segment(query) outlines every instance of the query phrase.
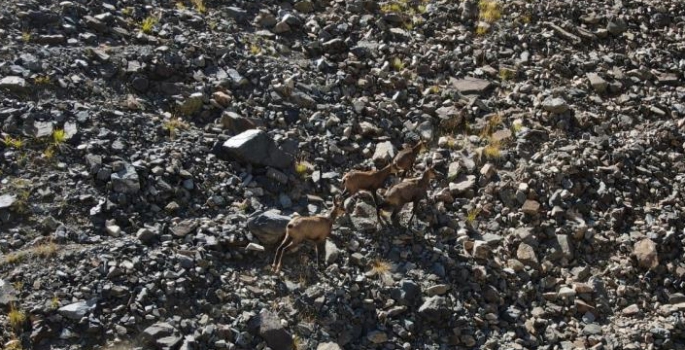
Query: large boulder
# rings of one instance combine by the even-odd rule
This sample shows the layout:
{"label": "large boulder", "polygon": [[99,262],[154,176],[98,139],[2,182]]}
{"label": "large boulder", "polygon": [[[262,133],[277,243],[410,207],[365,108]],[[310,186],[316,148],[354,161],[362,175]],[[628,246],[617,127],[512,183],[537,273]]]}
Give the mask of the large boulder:
{"label": "large boulder", "polygon": [[282,150],[271,138],[265,131],[258,129],[249,129],[227,140],[222,144],[218,144],[214,151],[220,158],[236,160],[249,163],[254,165],[267,166],[283,169],[290,167],[294,161],[293,157]]}
{"label": "large boulder", "polygon": [[254,214],[248,219],[247,226],[251,233],[255,235],[260,242],[267,245],[280,243],[285,233],[286,227],[291,218],[287,216],[282,215],[277,211],[272,210],[264,212],[259,212]]}

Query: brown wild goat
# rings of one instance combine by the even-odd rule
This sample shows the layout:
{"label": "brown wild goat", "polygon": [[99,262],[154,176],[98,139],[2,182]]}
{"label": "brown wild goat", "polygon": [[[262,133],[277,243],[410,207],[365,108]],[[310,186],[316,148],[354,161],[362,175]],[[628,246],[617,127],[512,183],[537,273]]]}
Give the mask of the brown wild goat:
{"label": "brown wild goat", "polygon": [[376,196],[376,191],[383,186],[384,183],[390,174],[395,174],[400,170],[395,163],[392,163],[379,170],[362,171],[358,170],[352,170],[345,174],[342,179],[343,189],[342,196],[349,194],[354,197],[361,191],[367,191],[371,192],[377,211],[377,215],[379,215],[379,211],[378,202]]}
{"label": "brown wild goat", "polygon": [[411,146],[407,146],[397,154],[393,161],[399,169],[403,171],[402,178],[406,177],[407,173],[412,170],[415,161],[418,155],[422,150],[426,148],[426,144],[424,140],[420,140],[417,144],[412,147]]}
{"label": "brown wild goat", "polygon": [[306,240],[314,242],[317,264],[319,263],[319,258],[318,245],[325,241],[332,231],[332,226],[336,218],[345,213],[340,197],[336,197],[334,201],[334,206],[327,215],[305,216],[298,216],[291,219],[287,225],[284,239],[277,249],[272,268],[273,272],[279,272],[281,268],[281,261],[285,252],[294,248]]}
{"label": "brown wild goat", "polygon": [[430,180],[436,177],[437,172],[430,166],[424,171],[420,177],[416,178],[407,179],[390,187],[381,198],[380,208],[386,210],[392,209],[392,213],[391,217],[394,223],[396,223],[396,216],[406,203],[413,202],[412,214],[407,224],[410,225],[418,209],[420,201],[427,197],[428,189],[430,184]]}

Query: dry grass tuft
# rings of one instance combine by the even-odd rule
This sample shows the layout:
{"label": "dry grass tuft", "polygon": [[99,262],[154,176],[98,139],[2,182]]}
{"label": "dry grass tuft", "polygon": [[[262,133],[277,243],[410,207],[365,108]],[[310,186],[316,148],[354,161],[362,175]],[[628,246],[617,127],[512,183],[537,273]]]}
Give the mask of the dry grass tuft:
{"label": "dry grass tuft", "polygon": [[21,310],[16,308],[16,307],[13,303],[11,304],[10,305],[10,310],[8,314],[8,318],[10,327],[16,330],[20,329],[26,320],[26,314]]}

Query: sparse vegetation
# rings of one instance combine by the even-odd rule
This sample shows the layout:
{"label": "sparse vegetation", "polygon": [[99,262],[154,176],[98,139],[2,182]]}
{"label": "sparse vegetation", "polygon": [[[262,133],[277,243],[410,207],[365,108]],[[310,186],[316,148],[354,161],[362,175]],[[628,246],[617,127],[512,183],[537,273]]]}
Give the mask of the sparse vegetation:
{"label": "sparse vegetation", "polygon": [[296,334],[293,337],[293,350],[303,350],[307,348],[304,346],[304,342],[300,336]]}
{"label": "sparse vegetation", "polygon": [[514,134],[515,134],[521,131],[523,127],[523,123],[522,122],[517,120],[512,123],[511,129]]}
{"label": "sparse vegetation", "polygon": [[55,295],[54,295],[51,300],[50,305],[52,309],[56,309],[59,308],[60,304],[60,302],[59,298]]}
{"label": "sparse vegetation", "polygon": [[500,80],[505,81],[509,81],[515,78],[516,76],[516,71],[508,68],[500,68],[499,72],[499,76]]}
{"label": "sparse vegetation", "polygon": [[391,62],[391,67],[397,71],[401,71],[405,66],[401,59],[397,57],[395,57]]}
{"label": "sparse vegetation", "polygon": [[158,19],[152,16],[149,16],[143,20],[141,24],[141,31],[144,33],[148,34],[152,33],[152,30],[157,23],[158,23]]}
{"label": "sparse vegetation", "polygon": [[62,129],[55,129],[52,134],[53,144],[59,147],[61,145],[66,141],[66,134],[64,130]]}
{"label": "sparse vegetation", "polygon": [[189,125],[179,117],[173,117],[169,120],[164,122],[162,127],[166,130],[168,130],[170,138],[173,139],[176,137],[178,131],[181,130],[185,130],[189,128]]}
{"label": "sparse vegetation", "polygon": [[14,138],[8,135],[6,135],[2,141],[6,146],[12,148],[16,149],[20,149],[24,147],[24,141],[19,138]]}
{"label": "sparse vegetation", "polygon": [[479,3],[479,15],[480,19],[488,23],[494,23],[500,19],[501,19],[501,6],[498,1],[486,0],[481,0]]}
{"label": "sparse vegetation", "polygon": [[24,312],[16,307],[14,303],[10,303],[10,310],[8,314],[9,326],[15,330],[19,329],[24,323],[26,320],[26,316]]}
{"label": "sparse vegetation", "polygon": [[133,12],[134,8],[132,7],[126,7],[121,10],[122,15],[127,16],[131,16]]}
{"label": "sparse vegetation", "polygon": [[33,248],[33,254],[38,257],[47,259],[52,257],[56,255],[58,248],[57,244],[53,242],[48,242],[39,245]]}
{"label": "sparse vegetation", "polygon": [[484,155],[489,159],[496,159],[501,157],[501,142],[499,141],[494,140],[490,139],[489,143],[485,147],[483,151]]}
{"label": "sparse vegetation", "polygon": [[185,4],[181,1],[177,1],[179,2],[175,2],[177,3],[175,4],[177,9],[182,10],[186,10],[187,8]]}
{"label": "sparse vegetation", "polygon": [[204,0],[191,0],[191,1],[194,6],[196,11],[202,14],[205,14],[207,11],[206,7],[204,3]]}
{"label": "sparse vegetation", "polygon": [[304,178],[306,177],[309,170],[309,168],[306,162],[302,161],[300,161],[296,163],[295,167],[295,171],[300,177]]}
{"label": "sparse vegetation", "polygon": [[473,209],[472,209],[467,212],[466,221],[469,225],[472,225],[474,223],[481,211],[481,208],[475,208]]}
{"label": "sparse vegetation", "polygon": [[370,263],[371,269],[370,271],[371,275],[376,275],[380,276],[384,275],[389,274],[392,268],[392,264],[387,261],[380,259],[375,259]]}
{"label": "sparse vegetation", "polygon": [[479,3],[479,21],[476,28],[476,35],[483,35],[489,32],[491,25],[498,21],[502,16],[501,9],[501,5],[498,1],[488,0],[481,0]]}
{"label": "sparse vegetation", "polygon": [[39,85],[46,85],[51,83],[51,78],[48,76],[38,76],[34,78],[34,84]]}
{"label": "sparse vegetation", "polygon": [[32,37],[31,33],[29,32],[23,32],[21,37],[23,42],[27,43],[31,41]]}

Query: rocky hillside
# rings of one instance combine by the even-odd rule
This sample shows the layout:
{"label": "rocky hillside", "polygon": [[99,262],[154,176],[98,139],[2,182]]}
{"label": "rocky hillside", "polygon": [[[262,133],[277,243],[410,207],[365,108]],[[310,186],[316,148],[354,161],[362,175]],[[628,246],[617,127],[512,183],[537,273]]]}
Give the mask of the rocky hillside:
{"label": "rocky hillside", "polygon": [[[0,11],[0,340],[3,349],[467,349],[685,349],[684,181],[685,177],[685,3],[677,0],[609,1],[305,0],[53,1],[4,1]],[[311,242],[284,256],[282,272],[271,272],[275,250],[292,215],[327,214],[348,170],[384,168],[403,148],[423,140],[428,144],[407,176],[416,177],[430,164],[441,174],[432,181],[411,225],[407,223],[414,204],[405,205],[398,225],[378,223],[371,195],[346,199],[347,214],[337,220],[317,263]],[[381,192],[404,178],[393,175]]]}

